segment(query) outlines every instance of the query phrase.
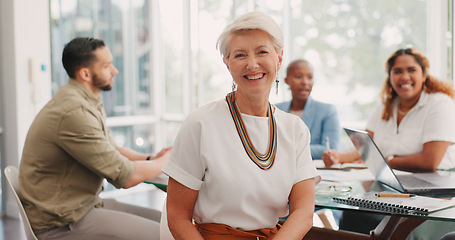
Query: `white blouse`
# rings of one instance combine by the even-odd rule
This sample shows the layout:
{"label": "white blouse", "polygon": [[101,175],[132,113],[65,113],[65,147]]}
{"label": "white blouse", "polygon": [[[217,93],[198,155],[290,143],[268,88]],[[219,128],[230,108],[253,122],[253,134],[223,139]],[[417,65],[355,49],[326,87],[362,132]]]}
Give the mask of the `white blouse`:
{"label": "white blouse", "polygon": [[[187,187],[199,191],[194,209],[193,218],[197,223],[220,223],[244,230],[250,230],[264,228],[273,228],[276,224],[279,217],[287,214],[288,198],[293,185],[303,180],[313,178],[318,183],[321,179],[312,161],[310,151],[310,135],[308,129],[301,119],[277,109],[274,114],[277,125],[277,147],[275,163],[270,170],[261,170],[247,155],[241,142],[227,104],[225,100],[221,100],[202,107],[194,112],[186,119],[177,136],[170,159],[163,169],[163,172]],[[267,117],[259,117],[241,114],[249,136],[257,150],[262,154],[266,152],[268,146],[269,132],[269,121]]]}
{"label": "white blouse", "polygon": [[[383,107],[382,103],[378,105],[370,116],[366,128],[368,130],[374,132],[374,139],[380,149],[385,157],[393,155],[409,155],[421,152],[423,149],[423,144],[432,141],[445,141],[455,143],[455,104],[453,100],[445,94],[439,93],[430,93],[422,92],[420,99],[414,107],[407,113],[397,127],[397,107],[398,101],[396,101],[393,111],[393,115],[387,122],[381,118]],[[447,169],[455,167],[455,145],[451,144],[437,169]]]}

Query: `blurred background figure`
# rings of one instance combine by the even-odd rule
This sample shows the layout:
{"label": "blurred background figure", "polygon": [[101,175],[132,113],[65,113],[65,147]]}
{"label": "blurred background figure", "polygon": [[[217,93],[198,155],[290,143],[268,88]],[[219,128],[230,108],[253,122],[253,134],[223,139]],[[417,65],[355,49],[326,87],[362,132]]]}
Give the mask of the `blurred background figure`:
{"label": "blurred background figure", "polygon": [[340,140],[341,130],[337,111],[335,106],[315,100],[310,96],[314,83],[314,74],[312,65],[306,59],[298,59],[291,62],[286,69],[286,76],[285,81],[289,86],[292,93],[292,100],[276,104],[276,107],[286,112],[296,115],[302,119],[309,128],[311,135],[311,154],[313,159],[321,159],[324,151],[328,149],[338,149]]}

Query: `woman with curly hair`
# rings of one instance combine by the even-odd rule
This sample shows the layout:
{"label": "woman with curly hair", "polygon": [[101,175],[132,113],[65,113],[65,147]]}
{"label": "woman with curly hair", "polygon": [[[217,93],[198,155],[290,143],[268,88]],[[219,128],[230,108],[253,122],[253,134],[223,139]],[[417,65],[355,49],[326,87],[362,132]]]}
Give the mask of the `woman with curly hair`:
{"label": "woman with curly hair", "polygon": [[[437,169],[449,169],[455,167],[455,124],[455,116],[454,91],[450,83],[441,81],[428,74],[430,62],[422,53],[415,49],[408,48],[398,50],[390,56],[386,63],[387,78],[386,78],[380,95],[381,101],[370,116],[366,128],[390,164],[394,169],[425,171],[433,171]],[[351,162],[359,158],[358,154],[352,152],[340,153],[333,150],[324,153],[323,158],[327,166],[340,162]]]}
{"label": "woman with curly hair", "polygon": [[[455,167],[455,112],[454,91],[449,82],[440,81],[429,74],[429,60],[420,52],[414,49],[409,48],[399,50],[393,53],[386,62],[387,77],[384,82],[380,96],[381,101],[371,114],[365,128],[371,135],[390,165],[395,169],[421,171],[433,171],[437,169],[449,169]],[[340,229],[365,233],[375,228],[383,216],[375,214],[362,214],[344,211],[340,221]],[[445,232],[453,231],[455,225],[449,222],[433,221],[426,221],[413,231],[407,239],[439,239]],[[329,165],[339,162],[352,162],[360,157],[356,151],[341,153],[331,150],[323,155],[324,162]]]}

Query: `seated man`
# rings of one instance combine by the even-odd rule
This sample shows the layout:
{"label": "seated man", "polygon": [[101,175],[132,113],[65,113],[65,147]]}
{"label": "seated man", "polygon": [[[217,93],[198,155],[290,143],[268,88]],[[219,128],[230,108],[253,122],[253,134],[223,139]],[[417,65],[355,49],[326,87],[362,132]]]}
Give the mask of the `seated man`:
{"label": "seated man", "polygon": [[124,148],[120,148],[116,145],[106,124],[106,116],[99,93],[110,90],[118,70],[112,65],[113,57],[103,41],[91,38],[75,38],[64,47],[62,61],[69,78],[69,82],[60,88],[55,95],[38,114],[30,127],[23,150],[19,176],[24,206],[34,232],[39,239],[159,239],[159,224],[160,212],[155,211],[143,212],[142,217],[124,212],[124,207],[108,202],[104,203],[97,195],[103,190],[103,180],[105,179],[118,188],[128,188],[149,179],[157,177],[170,154],[170,148],[165,148],[153,157]]}

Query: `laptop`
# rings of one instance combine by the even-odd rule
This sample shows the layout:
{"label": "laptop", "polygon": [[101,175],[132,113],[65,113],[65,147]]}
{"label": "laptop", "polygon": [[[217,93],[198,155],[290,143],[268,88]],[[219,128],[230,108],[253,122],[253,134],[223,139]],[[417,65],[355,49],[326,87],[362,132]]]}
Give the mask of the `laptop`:
{"label": "laptop", "polygon": [[357,130],[349,128],[343,128],[349,137],[368,168],[376,179],[376,180],[393,188],[401,192],[410,193],[425,193],[448,192],[455,192],[455,180],[447,176],[440,176],[437,172],[423,173],[411,173],[392,169],[369,134],[365,131]]}

